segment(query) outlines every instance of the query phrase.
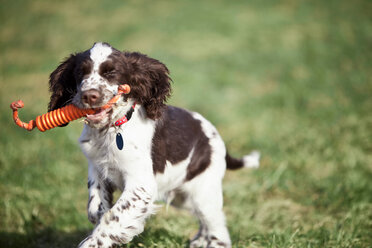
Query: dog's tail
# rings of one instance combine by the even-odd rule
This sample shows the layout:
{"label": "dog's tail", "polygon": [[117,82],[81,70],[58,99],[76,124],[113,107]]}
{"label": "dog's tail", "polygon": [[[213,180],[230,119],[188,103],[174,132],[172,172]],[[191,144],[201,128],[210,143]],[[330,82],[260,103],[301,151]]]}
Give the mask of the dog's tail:
{"label": "dog's tail", "polygon": [[234,170],[239,169],[244,167],[247,168],[258,168],[259,166],[260,153],[258,151],[254,151],[247,155],[246,155],[239,159],[235,158],[230,156],[228,152],[226,152],[225,161],[226,159],[227,169]]}

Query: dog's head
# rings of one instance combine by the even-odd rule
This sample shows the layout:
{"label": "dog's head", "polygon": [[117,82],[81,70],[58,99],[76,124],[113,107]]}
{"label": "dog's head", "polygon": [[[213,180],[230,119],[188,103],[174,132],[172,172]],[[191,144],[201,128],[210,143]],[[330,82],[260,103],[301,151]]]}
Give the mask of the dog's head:
{"label": "dog's head", "polygon": [[128,84],[132,91],[127,95],[123,95],[119,101],[109,109],[103,110],[87,117],[87,122],[91,127],[98,128],[106,127],[129,110],[134,102],[140,104],[145,108],[148,118],[152,119],[156,119],[160,117],[165,106],[165,102],[171,91],[169,72],[166,66],[157,60],[136,52],[121,52],[106,43],[95,43],[92,48],[84,52],[73,54],[58,66],[56,70],[51,73],[49,84],[52,93],[49,105],[49,111],[65,106],[71,102],[80,108],[98,108],[106,104],[118,91],[118,86],[122,84]]}

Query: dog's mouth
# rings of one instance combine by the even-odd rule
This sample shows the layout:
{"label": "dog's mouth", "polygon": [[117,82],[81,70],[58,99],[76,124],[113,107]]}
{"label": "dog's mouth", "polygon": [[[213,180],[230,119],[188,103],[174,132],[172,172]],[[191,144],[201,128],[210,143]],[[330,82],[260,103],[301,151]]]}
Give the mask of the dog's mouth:
{"label": "dog's mouth", "polygon": [[108,107],[110,108],[97,108],[96,112],[94,114],[86,115],[86,120],[87,120],[89,124],[97,124],[109,119],[110,115],[112,112],[112,107]]}

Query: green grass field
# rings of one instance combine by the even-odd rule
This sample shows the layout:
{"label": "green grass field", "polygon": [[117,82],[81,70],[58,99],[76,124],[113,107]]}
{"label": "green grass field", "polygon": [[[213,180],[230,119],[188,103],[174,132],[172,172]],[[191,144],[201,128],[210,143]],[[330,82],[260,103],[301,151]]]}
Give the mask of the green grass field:
{"label": "green grass field", "polygon": [[[79,120],[65,128],[58,128],[44,133],[23,131],[12,123],[9,105],[13,100],[23,99],[26,106],[21,112],[21,118],[27,121],[46,111],[49,98],[47,83],[49,75],[69,53],[88,49],[96,41],[105,41],[122,50],[139,51],[162,61],[169,67],[173,81],[173,93],[170,104],[200,112],[217,126],[232,154],[240,156],[254,149],[262,151],[262,164],[258,170],[243,170],[227,173],[224,182],[225,212],[234,247],[372,247],[372,2],[367,0],[343,1],[299,0],[193,1],[22,1],[0,0],[0,248],[35,247],[75,247],[93,228],[86,217],[87,187],[87,163],[78,147],[77,141],[83,125]],[[197,221],[185,211],[170,208],[167,212],[164,206],[157,215],[148,220],[145,232],[125,247],[184,247],[197,230]]]}

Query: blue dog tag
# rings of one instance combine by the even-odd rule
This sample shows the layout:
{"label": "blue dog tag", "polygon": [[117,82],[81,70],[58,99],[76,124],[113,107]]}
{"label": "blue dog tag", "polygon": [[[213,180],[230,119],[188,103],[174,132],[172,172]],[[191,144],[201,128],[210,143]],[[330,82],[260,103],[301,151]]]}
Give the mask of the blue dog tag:
{"label": "blue dog tag", "polygon": [[124,145],[124,142],[121,134],[119,133],[117,133],[116,138],[116,143],[119,150],[122,150]]}

